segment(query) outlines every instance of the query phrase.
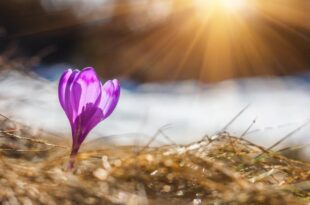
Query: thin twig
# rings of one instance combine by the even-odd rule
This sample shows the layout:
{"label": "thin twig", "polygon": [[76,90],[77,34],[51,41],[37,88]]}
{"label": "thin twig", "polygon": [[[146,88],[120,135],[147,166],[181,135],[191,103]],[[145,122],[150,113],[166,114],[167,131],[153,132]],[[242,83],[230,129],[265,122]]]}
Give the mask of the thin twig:
{"label": "thin twig", "polygon": [[282,153],[280,152],[291,151],[305,148],[306,147],[310,147],[310,144],[301,144],[303,145],[298,145],[287,147],[281,149],[276,151],[277,152]]}
{"label": "thin twig", "polygon": [[163,135],[165,139],[173,145],[177,145],[177,143],[172,140],[163,130],[159,130],[160,134],[162,134],[162,137]]}
{"label": "thin twig", "polygon": [[249,104],[247,105],[232,118],[220,131],[218,131],[216,135],[218,135],[218,134],[223,132],[227,130],[226,129],[240,117],[249,107],[251,105]]}
{"label": "thin twig", "polygon": [[14,122],[14,121],[10,119],[10,118],[0,113],[0,117],[1,116],[7,120]]}
{"label": "thin twig", "polygon": [[255,123],[256,123],[257,117],[256,117],[248,127],[242,134],[240,137],[240,139],[244,139],[243,138],[250,130]]}
{"label": "thin twig", "polygon": [[163,126],[157,130],[155,134],[151,137],[147,144],[143,147],[142,148],[137,154],[141,153],[142,152],[153,143],[156,138],[157,138],[160,133],[161,135],[162,130],[167,129],[172,125],[169,124],[167,124]]}
{"label": "thin twig", "polygon": [[307,121],[307,122],[303,124],[291,132],[289,133],[278,141],[268,148],[266,149],[269,150],[270,150],[277,146],[289,138],[295,134],[310,123],[310,121]]}
{"label": "thin twig", "polygon": [[268,151],[263,147],[253,143],[252,142],[248,140],[243,138],[241,139],[236,137],[230,136],[231,138],[235,138],[245,142],[249,145],[257,148],[261,150],[263,154],[264,153],[268,153]]}
{"label": "thin twig", "polygon": [[56,147],[51,147],[46,149],[40,149],[28,150],[24,149],[26,150],[20,149],[16,149],[18,150],[7,148],[0,148],[0,151],[7,151],[22,152],[43,152],[48,151]]}
{"label": "thin twig", "polygon": [[271,126],[264,127],[260,129],[256,129],[249,132],[246,134],[252,134],[257,132],[271,130],[275,129],[279,129],[292,125],[296,125],[292,123],[288,123],[286,124],[282,124],[275,126],[271,127]]}
{"label": "thin twig", "polygon": [[3,124],[7,121],[12,122],[14,125],[15,128],[17,126],[15,121],[12,120],[8,117],[0,113],[0,117],[1,116],[5,119],[3,120],[2,120],[1,124]]}
{"label": "thin twig", "polygon": [[0,131],[0,133],[3,133],[10,137],[13,137],[19,139],[27,140],[32,142],[37,143],[43,144],[49,146],[58,147],[66,149],[69,149],[69,147],[65,146],[58,145],[54,144],[44,141],[40,140],[27,137],[24,137],[17,135],[4,131]]}

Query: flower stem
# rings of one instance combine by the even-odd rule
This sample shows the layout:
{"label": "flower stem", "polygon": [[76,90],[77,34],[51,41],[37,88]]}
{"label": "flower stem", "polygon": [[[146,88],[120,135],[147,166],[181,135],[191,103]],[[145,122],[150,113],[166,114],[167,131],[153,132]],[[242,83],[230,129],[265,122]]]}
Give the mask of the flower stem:
{"label": "flower stem", "polygon": [[67,171],[71,171],[72,173],[73,169],[74,171],[75,165],[77,154],[79,150],[80,146],[74,146],[73,144],[71,151],[69,160],[67,164]]}
{"label": "flower stem", "polygon": [[73,170],[75,167],[76,158],[76,154],[71,154],[69,160],[67,164],[67,170],[69,171],[73,171]]}

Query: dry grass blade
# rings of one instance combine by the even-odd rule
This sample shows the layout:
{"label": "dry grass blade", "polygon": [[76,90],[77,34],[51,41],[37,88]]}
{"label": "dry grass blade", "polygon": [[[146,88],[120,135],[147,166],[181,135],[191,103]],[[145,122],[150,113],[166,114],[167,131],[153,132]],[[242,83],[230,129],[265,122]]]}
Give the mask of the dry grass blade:
{"label": "dry grass blade", "polygon": [[291,132],[289,133],[274,144],[271,146],[266,149],[269,150],[270,150],[277,146],[286,140],[291,137],[299,131],[310,123],[310,121],[305,122],[307,123],[302,124],[302,125]]}
{"label": "dry grass blade", "polygon": [[250,107],[250,104],[249,104],[245,106],[241,111],[237,113],[237,115],[232,118],[221,130],[216,133],[221,133],[226,131],[228,127],[232,124]]}
{"label": "dry grass blade", "polygon": [[240,139],[243,139],[251,129],[256,122],[257,118],[255,118],[245,131],[240,135]]}
{"label": "dry grass blade", "polygon": [[302,149],[308,147],[310,147],[310,144],[301,144],[303,145],[298,145],[286,147],[276,151],[276,152],[281,153],[288,151],[292,151]]}

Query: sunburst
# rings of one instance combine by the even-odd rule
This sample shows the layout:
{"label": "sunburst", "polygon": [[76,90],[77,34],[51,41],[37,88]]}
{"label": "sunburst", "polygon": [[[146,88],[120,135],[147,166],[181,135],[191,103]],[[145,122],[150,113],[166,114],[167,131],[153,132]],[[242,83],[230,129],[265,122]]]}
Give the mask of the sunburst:
{"label": "sunburst", "polygon": [[[225,79],[255,75],[284,75],[304,69],[308,63],[305,51],[309,51],[310,41],[308,37],[310,33],[310,2],[295,0],[205,0],[182,1],[174,1],[173,15],[162,29],[155,29],[141,41],[124,51],[123,60],[133,59],[131,71],[142,68],[146,78],[153,79],[181,79],[194,78],[206,81],[217,81]],[[147,48],[147,52],[140,52]]]}
{"label": "sunburst", "polygon": [[[80,58],[87,58],[90,62],[98,67],[108,67],[111,75],[125,74],[146,80],[198,79],[210,82],[239,77],[262,75],[284,75],[294,72],[303,71],[310,67],[310,2],[305,0],[128,0],[120,1],[104,0],[102,4],[97,3],[93,10],[88,15],[79,15],[79,21],[58,21],[33,31],[25,33],[31,33],[66,28],[74,23],[78,25],[94,21],[96,26],[91,35],[87,35],[83,44],[83,39],[78,42]],[[73,8],[78,8],[79,13],[83,13],[83,7],[77,5]],[[90,33],[91,28],[87,27],[85,33]],[[90,2],[82,1],[86,6]],[[88,54],[88,50],[94,50]]]}

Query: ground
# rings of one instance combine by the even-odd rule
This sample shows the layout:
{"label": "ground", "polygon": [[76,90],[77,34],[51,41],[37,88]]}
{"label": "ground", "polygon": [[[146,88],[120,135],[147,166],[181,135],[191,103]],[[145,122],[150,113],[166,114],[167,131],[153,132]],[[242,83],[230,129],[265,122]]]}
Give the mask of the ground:
{"label": "ground", "polygon": [[69,204],[126,204],[130,205],[141,204],[159,204],[163,205],[180,204],[260,204],[281,205],[308,204],[310,185],[310,165],[305,162],[297,161],[284,157],[281,152],[274,152],[251,143],[243,138],[232,136],[228,133],[223,132],[211,137],[205,137],[200,141],[185,145],[173,144],[159,147],[141,146],[118,146],[99,140],[87,149],[82,149],[78,156],[74,170],[67,170],[67,164],[70,150],[63,137],[40,131],[34,131],[29,127],[18,124],[4,117],[0,127],[0,196],[1,204]]}

